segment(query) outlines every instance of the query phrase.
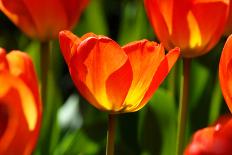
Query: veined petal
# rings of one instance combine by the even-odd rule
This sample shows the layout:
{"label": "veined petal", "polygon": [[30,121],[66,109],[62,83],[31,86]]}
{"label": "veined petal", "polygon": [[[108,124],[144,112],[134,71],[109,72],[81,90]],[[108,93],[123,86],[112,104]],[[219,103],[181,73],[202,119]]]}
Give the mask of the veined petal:
{"label": "veined petal", "polygon": [[127,108],[124,110],[130,112],[133,111],[138,107],[151,84],[154,75],[158,68],[160,63],[163,59],[165,56],[164,50],[163,46],[159,45],[158,44],[154,42],[150,42],[146,40],[141,40],[143,41],[139,41],[131,43],[123,47],[124,51],[127,53],[130,63],[132,67],[133,74],[133,78],[132,83],[127,96],[125,100],[125,105],[123,105]]}
{"label": "veined petal", "polygon": [[[117,111],[121,109],[121,106],[128,91],[128,85],[125,79],[130,80],[132,75],[130,73],[130,65],[131,64],[127,63],[128,59],[127,56],[118,44],[112,40],[106,37],[101,36],[97,37],[89,37],[82,41],[79,45],[76,52],[75,52],[70,61],[70,72],[75,83],[80,92],[88,100],[96,107],[102,110],[109,111]],[[125,77],[117,77],[120,72],[125,72]],[[113,84],[113,79],[120,83],[119,85]],[[85,91],[79,88],[85,86]],[[125,81],[125,86],[121,83]],[[82,86],[79,85],[82,83]],[[120,87],[121,85],[123,89]]]}
{"label": "veined petal", "polygon": [[223,49],[220,60],[219,67],[219,77],[221,89],[225,100],[231,112],[232,112],[232,53],[231,55],[232,47],[232,35],[230,35],[227,40]]}
{"label": "veined petal", "polygon": [[136,111],[140,109],[147,103],[154,93],[159,86],[166,77],[178,59],[180,55],[180,49],[178,48],[176,48],[169,51],[169,52],[162,61],[163,62],[160,62],[159,66],[154,76],[153,77],[152,81],[149,88],[144,96],[144,97],[140,104],[135,110]]}

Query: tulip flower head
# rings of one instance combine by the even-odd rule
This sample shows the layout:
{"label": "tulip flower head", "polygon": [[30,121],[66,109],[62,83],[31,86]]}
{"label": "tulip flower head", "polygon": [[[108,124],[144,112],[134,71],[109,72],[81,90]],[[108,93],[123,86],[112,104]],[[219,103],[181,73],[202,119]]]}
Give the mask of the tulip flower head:
{"label": "tulip flower head", "polygon": [[202,129],[196,132],[193,137],[192,141],[185,150],[184,155],[229,155],[231,154],[232,142],[232,119],[230,115],[229,117],[221,118],[219,120],[215,125]]}
{"label": "tulip flower head", "polygon": [[229,4],[229,0],[166,0],[144,0],[144,2],[147,14],[153,28],[157,36],[167,49],[170,49],[176,46],[180,47],[182,56],[187,58],[196,57],[204,54],[210,50],[218,41],[223,33],[227,18],[228,14]]}
{"label": "tulip flower head", "polygon": [[230,35],[227,40],[223,49],[220,60],[219,67],[219,76],[220,84],[222,92],[222,93],[227,104],[231,112],[232,112],[232,53],[231,55],[232,49],[232,35]]}
{"label": "tulip flower head", "polygon": [[31,59],[24,53],[19,51],[13,51],[8,54],[2,49],[0,49],[0,123],[0,155],[31,155],[36,143],[39,131],[41,118],[41,108],[42,110],[39,94],[38,84],[37,80]]}
{"label": "tulip flower head", "polygon": [[60,30],[67,29],[71,29],[77,22],[82,12],[86,6],[89,0],[15,0],[11,1],[7,0],[0,0],[0,8],[5,15],[18,27],[26,34],[31,37],[36,38],[42,41],[48,41],[46,40],[57,38]]}
{"label": "tulip flower head", "polygon": [[62,31],[59,38],[60,42],[60,46],[65,60],[68,65],[71,76],[75,84],[79,91],[92,105],[101,110],[111,113],[116,113],[133,112],[139,110],[146,104],[160,84],[166,76],[178,58],[179,56],[179,49],[175,48],[165,55],[163,46],[151,41],[145,40],[136,41],[128,44],[122,47],[108,37],[95,35],[96,34],[90,33],[86,34],[80,38],[68,31]]}

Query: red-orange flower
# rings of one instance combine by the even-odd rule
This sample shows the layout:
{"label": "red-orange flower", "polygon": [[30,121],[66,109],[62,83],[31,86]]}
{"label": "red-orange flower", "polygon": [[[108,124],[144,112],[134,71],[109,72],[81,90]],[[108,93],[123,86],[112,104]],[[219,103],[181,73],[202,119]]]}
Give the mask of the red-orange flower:
{"label": "red-orange flower", "polygon": [[71,29],[75,24],[78,20],[83,10],[86,6],[89,0],[12,0],[14,1],[8,0],[0,0],[0,8],[8,17],[12,22],[16,25],[25,33],[29,36],[38,38],[43,41],[45,41],[50,39],[57,38],[60,30],[67,29]]}
{"label": "red-orange flower", "polygon": [[209,51],[218,41],[223,33],[227,18],[229,6],[229,0],[144,0],[145,7],[150,21],[155,31],[157,36],[167,49],[170,49],[176,46],[180,47],[182,56],[185,57],[194,57],[202,55]]}
{"label": "red-orange flower", "polygon": [[219,77],[221,89],[225,100],[231,112],[232,112],[232,35],[230,35],[227,40],[223,49],[220,60],[219,67]]}
{"label": "red-orange flower", "polygon": [[227,117],[220,118],[218,122],[213,126],[208,127],[200,130],[195,133],[193,137],[192,141],[185,150],[184,155],[229,155],[231,154],[232,142],[232,120],[231,116],[225,116]]}
{"label": "red-orange flower", "polygon": [[92,105],[101,110],[110,112],[111,113],[134,112],[140,109],[146,104],[157,88],[166,76],[178,58],[179,56],[179,49],[175,48],[165,55],[163,46],[147,40],[136,41],[121,47],[115,42],[109,38],[104,36],[98,36],[92,33],[89,33],[79,38],[67,30],[60,32],[60,46],[69,69],[72,78],[79,91]]}
{"label": "red-orange flower", "polygon": [[0,155],[31,155],[36,143],[39,131],[41,118],[41,105],[38,87],[38,83],[31,59],[25,53],[17,51],[13,51],[6,55],[5,51],[2,49],[0,49]]}

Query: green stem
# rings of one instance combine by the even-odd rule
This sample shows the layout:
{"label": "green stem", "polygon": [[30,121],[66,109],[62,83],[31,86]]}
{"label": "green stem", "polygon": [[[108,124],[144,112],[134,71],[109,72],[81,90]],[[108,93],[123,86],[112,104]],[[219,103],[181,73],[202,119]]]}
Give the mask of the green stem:
{"label": "green stem", "polygon": [[209,117],[209,121],[208,123],[210,124],[214,122],[218,117],[220,113],[220,109],[222,100],[222,96],[219,82],[218,78],[216,78],[216,82],[214,86],[212,95],[211,99],[210,108]]}
{"label": "green stem", "polygon": [[106,155],[114,155],[114,145],[115,133],[116,119],[116,115],[112,114],[109,114],[108,117],[108,125],[107,138],[106,153]]}
{"label": "green stem", "polygon": [[42,100],[45,105],[46,100],[47,88],[47,82],[49,67],[50,63],[49,58],[50,60],[50,45],[49,41],[45,42],[41,42],[40,45],[40,59],[41,75],[41,88]]}
{"label": "green stem", "polygon": [[176,155],[182,155],[183,150],[184,146],[185,134],[186,124],[187,118],[188,104],[189,86],[189,79],[191,59],[184,58],[183,61],[183,74],[181,78],[180,96],[179,110],[178,121],[178,127],[177,140],[177,144]]}

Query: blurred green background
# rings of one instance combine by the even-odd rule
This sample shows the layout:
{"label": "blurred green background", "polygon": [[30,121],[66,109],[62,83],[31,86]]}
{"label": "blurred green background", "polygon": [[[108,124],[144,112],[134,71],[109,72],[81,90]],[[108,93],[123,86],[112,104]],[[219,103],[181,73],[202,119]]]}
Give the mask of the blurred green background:
{"label": "blurred green background", "polygon": [[[47,105],[44,106],[43,117],[43,121],[38,144],[34,153],[36,155],[101,155],[105,154],[106,137],[107,127],[107,114],[99,111],[85,101],[78,93],[74,86],[69,74],[68,69],[60,52],[58,40],[54,40],[51,59],[53,73],[49,73],[48,92]],[[179,94],[180,77],[182,70],[182,63],[180,59],[171,72],[146,106],[138,112],[119,115],[116,136],[116,142],[115,155],[171,155],[175,153]],[[154,33],[147,19],[142,0],[91,0],[88,6],[82,15],[79,22],[72,31],[79,37],[88,32],[92,32],[108,36],[119,43],[121,46],[133,41],[145,38],[159,42],[156,38]],[[192,61],[191,70],[189,108],[186,138],[186,145],[190,139],[193,132],[210,124],[215,121],[220,114],[224,114],[229,112],[227,107],[223,99],[218,81],[218,65],[222,49],[226,39],[224,36],[214,49],[209,53]],[[38,75],[40,78],[39,57],[39,41],[29,39],[0,12],[0,46],[8,50],[17,49],[27,52],[32,56]]]}

